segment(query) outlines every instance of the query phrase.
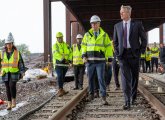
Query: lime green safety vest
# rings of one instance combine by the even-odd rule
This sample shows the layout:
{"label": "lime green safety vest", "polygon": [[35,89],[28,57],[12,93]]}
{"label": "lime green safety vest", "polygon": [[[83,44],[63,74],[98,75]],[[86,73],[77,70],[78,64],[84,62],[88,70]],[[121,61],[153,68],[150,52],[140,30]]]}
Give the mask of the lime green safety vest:
{"label": "lime green safety vest", "polygon": [[151,51],[147,51],[145,52],[146,54],[146,61],[150,61],[151,59]]}
{"label": "lime green safety vest", "polygon": [[73,44],[73,65],[81,65],[85,63],[83,63],[82,54],[82,50],[80,49],[79,51],[77,44]]}
{"label": "lime green safety vest", "polygon": [[82,42],[82,55],[86,57],[87,57],[88,62],[89,61],[105,61],[109,58],[112,58],[113,57],[112,44],[109,37],[107,33],[104,32],[102,28],[100,28],[99,31],[99,36],[96,38],[95,39],[93,32],[95,32],[91,29],[85,34],[83,39]]}
{"label": "lime green safety vest", "polygon": [[159,56],[159,48],[157,47],[152,47],[151,50],[151,57],[155,57],[158,58]]}
{"label": "lime green safety vest", "polygon": [[145,54],[141,54],[141,58],[145,58]]}
{"label": "lime green safety vest", "polygon": [[[53,52],[53,63],[56,64],[56,60],[57,60],[61,61],[62,59],[71,60],[72,60],[72,56],[70,47],[64,42],[63,43],[59,43],[58,40],[53,46],[53,50],[52,48]],[[63,57],[64,55],[64,59]]]}
{"label": "lime green safety vest", "polygon": [[15,73],[19,71],[18,65],[19,57],[19,52],[16,50],[14,50],[14,51],[10,58],[8,60],[7,55],[7,53],[6,52],[2,52],[1,56],[2,60],[1,59],[1,64],[2,68],[1,66],[1,71],[3,71],[3,73],[9,73],[7,72]]}

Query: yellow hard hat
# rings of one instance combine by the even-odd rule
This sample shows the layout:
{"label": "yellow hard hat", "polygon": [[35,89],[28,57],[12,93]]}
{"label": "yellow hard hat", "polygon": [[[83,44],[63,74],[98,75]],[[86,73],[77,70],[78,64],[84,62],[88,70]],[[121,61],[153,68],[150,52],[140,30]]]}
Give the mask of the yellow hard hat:
{"label": "yellow hard hat", "polygon": [[64,37],[63,36],[62,32],[57,32],[56,37],[56,38],[60,37]]}

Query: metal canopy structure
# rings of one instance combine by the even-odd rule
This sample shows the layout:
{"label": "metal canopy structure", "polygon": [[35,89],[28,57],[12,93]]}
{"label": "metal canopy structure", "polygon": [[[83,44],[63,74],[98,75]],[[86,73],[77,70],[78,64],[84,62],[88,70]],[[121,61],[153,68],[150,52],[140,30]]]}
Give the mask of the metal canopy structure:
{"label": "metal canopy structure", "polygon": [[[43,0],[44,2],[44,40],[46,41],[51,38],[51,29],[50,31],[51,25],[51,7],[51,2],[60,1],[62,1],[64,4],[77,19],[84,28],[86,31],[90,28],[90,24],[89,21],[91,16],[95,14],[99,16],[102,20],[101,25],[106,32],[112,37],[114,24],[115,24],[121,20],[120,17],[120,13],[119,13],[121,5],[129,5],[133,8],[132,11],[132,18],[137,20],[141,20],[145,28],[146,32],[160,25],[165,22],[165,0]],[[50,52],[49,48],[50,46],[45,44],[44,48]],[[49,52],[45,52],[46,55]]]}
{"label": "metal canopy structure", "polygon": [[62,0],[62,1],[66,6],[76,17],[84,27],[86,31],[87,30],[90,28],[89,20],[91,16],[95,14],[99,16],[100,16],[101,20],[102,20],[101,25],[111,36],[113,33],[113,28],[114,24],[121,20],[120,18],[120,14],[119,13],[121,5],[129,5],[133,8],[132,11],[132,18],[135,19],[140,20],[142,21],[146,31],[148,31],[160,25],[165,22],[165,0]]}

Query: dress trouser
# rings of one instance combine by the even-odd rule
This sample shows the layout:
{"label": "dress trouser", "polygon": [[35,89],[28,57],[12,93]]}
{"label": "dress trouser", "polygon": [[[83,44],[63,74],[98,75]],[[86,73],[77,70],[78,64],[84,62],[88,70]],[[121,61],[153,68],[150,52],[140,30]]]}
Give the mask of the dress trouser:
{"label": "dress trouser", "polygon": [[126,104],[130,104],[131,99],[132,100],[135,100],[137,96],[138,79],[139,77],[139,59],[138,57],[134,57],[131,50],[127,49],[129,50],[124,50],[122,59],[119,60],[119,62],[121,70],[121,78],[123,91]]}
{"label": "dress trouser", "polygon": [[119,74],[119,71],[120,67],[116,60],[113,60],[113,65],[112,63],[113,69],[113,73],[116,86],[116,87],[120,87],[119,80],[119,76],[118,78]]}

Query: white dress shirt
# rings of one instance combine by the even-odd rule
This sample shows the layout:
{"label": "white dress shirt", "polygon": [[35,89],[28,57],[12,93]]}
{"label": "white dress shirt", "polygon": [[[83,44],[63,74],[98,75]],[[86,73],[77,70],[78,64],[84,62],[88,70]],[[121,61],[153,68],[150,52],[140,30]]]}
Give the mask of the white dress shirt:
{"label": "white dress shirt", "polygon": [[125,28],[125,23],[127,23],[127,48],[131,48],[129,40],[130,31],[131,19],[127,20],[129,21],[124,21],[123,19],[123,28]]}

